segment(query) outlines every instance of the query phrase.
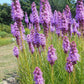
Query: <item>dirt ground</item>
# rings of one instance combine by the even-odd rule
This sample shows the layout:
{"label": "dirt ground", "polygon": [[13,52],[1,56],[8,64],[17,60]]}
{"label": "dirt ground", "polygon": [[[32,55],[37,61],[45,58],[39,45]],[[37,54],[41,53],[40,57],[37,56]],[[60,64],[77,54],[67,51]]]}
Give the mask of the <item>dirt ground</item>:
{"label": "dirt ground", "polygon": [[0,80],[1,80],[6,77],[10,76],[12,74],[17,71],[17,60],[13,55],[13,51],[12,51],[15,44],[14,43],[12,44],[0,47]]}

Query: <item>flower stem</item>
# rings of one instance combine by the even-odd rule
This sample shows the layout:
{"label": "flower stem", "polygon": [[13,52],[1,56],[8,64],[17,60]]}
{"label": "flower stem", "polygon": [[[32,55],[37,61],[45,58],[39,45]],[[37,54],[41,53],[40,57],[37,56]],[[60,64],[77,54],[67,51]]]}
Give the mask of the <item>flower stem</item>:
{"label": "flower stem", "polygon": [[51,66],[51,78],[52,84],[54,84],[54,76],[53,78],[54,75],[53,70],[53,66]]}
{"label": "flower stem", "polygon": [[70,73],[69,74],[69,84],[71,84]]}

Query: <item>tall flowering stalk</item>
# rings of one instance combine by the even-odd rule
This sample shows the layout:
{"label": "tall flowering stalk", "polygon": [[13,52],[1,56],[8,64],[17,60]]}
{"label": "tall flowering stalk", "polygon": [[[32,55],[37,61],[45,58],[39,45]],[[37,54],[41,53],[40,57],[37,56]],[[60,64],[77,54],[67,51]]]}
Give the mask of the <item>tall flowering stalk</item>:
{"label": "tall flowering stalk", "polygon": [[47,4],[48,0],[40,0],[40,23],[43,25],[44,31],[45,36],[48,37],[48,33],[50,22],[50,15],[48,9],[48,5]]}
{"label": "tall flowering stalk", "polygon": [[58,36],[59,37],[60,36],[61,24],[61,19],[62,15],[60,11],[56,12],[58,11],[55,11],[54,14],[55,21],[56,33]]}
{"label": "tall flowering stalk", "polygon": [[68,29],[68,25],[66,17],[64,12],[63,11],[61,22],[61,28],[63,36],[65,36],[67,33]]}
{"label": "tall flowering stalk", "polygon": [[25,22],[27,25],[27,29],[28,27],[29,20],[28,17],[27,12],[25,12]]}
{"label": "tall flowering stalk", "polygon": [[80,27],[80,29],[83,35],[84,35],[84,11],[83,0],[77,0],[76,11],[76,19],[79,23]]}
{"label": "tall flowering stalk", "polygon": [[[20,39],[18,37],[18,44],[20,44],[20,40],[21,40],[23,48],[24,48],[23,39],[22,24],[22,22],[21,22],[23,18],[24,15],[20,5],[19,0],[14,0],[12,1],[11,10],[11,15],[13,20],[17,23],[17,27],[19,31],[21,36]],[[19,46],[20,48],[20,45]]]}
{"label": "tall flowering stalk", "polygon": [[76,43],[74,42],[75,41],[71,42],[70,47],[70,51],[68,59],[67,57],[67,62],[69,59],[73,66],[73,83],[75,83],[75,66],[74,66],[77,62],[78,61],[79,61],[80,54],[79,56],[78,51],[76,47]]}
{"label": "tall flowering stalk", "polygon": [[53,45],[51,45],[48,50],[48,57],[47,55],[48,59],[47,59],[50,64],[52,69],[51,70],[51,78],[52,84],[54,84],[54,83],[53,70],[53,66],[56,60],[57,60],[56,49],[54,47],[53,49]]}
{"label": "tall flowering stalk", "polygon": [[71,84],[70,74],[73,70],[73,65],[71,61],[71,58],[70,60],[68,56],[66,66],[66,70],[69,74],[69,84]]}
{"label": "tall flowering stalk", "polygon": [[67,36],[65,36],[63,40],[63,47],[64,53],[66,53],[67,54],[70,48],[70,44],[69,40]]}
{"label": "tall flowering stalk", "polygon": [[78,31],[79,27],[79,24],[75,21],[77,20],[73,19],[73,25],[72,23],[73,27],[73,32],[75,36],[76,32],[79,38],[81,36],[81,32]]}
{"label": "tall flowering stalk", "polygon": [[42,78],[42,73],[39,67],[36,67],[33,73],[34,74],[34,78],[35,84],[45,84],[44,81],[43,76]]}
{"label": "tall flowering stalk", "polygon": [[32,9],[31,7],[32,11],[33,22],[35,29],[35,31],[39,32],[40,31],[39,27],[40,28],[39,24],[39,20],[38,11],[37,11],[35,2],[32,3]]}
{"label": "tall flowering stalk", "polygon": [[66,20],[67,18],[68,29],[69,35],[72,35],[71,30],[72,21],[71,23],[72,19],[72,17],[70,9],[68,5],[66,5],[65,9],[64,13],[65,11]]}

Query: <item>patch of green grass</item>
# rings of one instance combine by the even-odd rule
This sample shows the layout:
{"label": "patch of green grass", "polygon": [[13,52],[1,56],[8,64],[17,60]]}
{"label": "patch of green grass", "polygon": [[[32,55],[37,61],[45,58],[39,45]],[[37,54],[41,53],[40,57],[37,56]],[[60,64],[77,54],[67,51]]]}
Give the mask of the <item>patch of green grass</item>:
{"label": "patch of green grass", "polygon": [[0,38],[0,46],[1,46],[13,43],[14,42],[13,38]]}

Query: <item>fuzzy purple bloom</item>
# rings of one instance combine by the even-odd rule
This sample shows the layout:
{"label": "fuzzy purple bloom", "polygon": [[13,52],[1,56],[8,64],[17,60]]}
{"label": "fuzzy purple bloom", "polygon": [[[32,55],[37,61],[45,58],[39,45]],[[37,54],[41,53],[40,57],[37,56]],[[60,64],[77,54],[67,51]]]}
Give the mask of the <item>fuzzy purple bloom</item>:
{"label": "fuzzy purple bloom", "polygon": [[77,0],[76,11],[76,16],[75,16],[77,21],[79,22],[80,28],[80,29],[84,36],[84,9],[83,0]]}
{"label": "fuzzy purple bloom", "polygon": [[30,17],[30,21],[33,25],[33,16],[31,12]]}
{"label": "fuzzy purple bloom", "polygon": [[34,47],[32,43],[30,34],[28,34],[27,37],[27,42],[29,46],[29,49],[33,55],[34,51]]}
{"label": "fuzzy purple bloom", "polygon": [[57,59],[56,50],[57,49],[53,48],[53,45],[51,45],[48,50],[48,57],[47,55],[48,59],[47,59],[50,63],[52,67],[53,65]]}
{"label": "fuzzy purple bloom", "polygon": [[33,24],[31,23],[29,23],[29,28],[30,30],[33,29]]}
{"label": "fuzzy purple bloom", "polygon": [[40,34],[40,44],[42,47],[42,49],[45,49],[46,43],[46,39],[44,34]]}
{"label": "fuzzy purple bloom", "polygon": [[62,34],[65,35],[66,35],[66,34],[68,30],[67,18],[66,17],[64,12],[63,11],[61,22],[61,26]]}
{"label": "fuzzy purple bloom", "polygon": [[38,49],[40,46],[40,34],[37,32],[35,32],[34,37],[34,43]]}
{"label": "fuzzy purple bloom", "polygon": [[39,20],[38,11],[37,11],[35,2],[33,2],[32,5],[32,10],[33,22],[35,28],[36,29],[34,30],[39,32],[40,31],[39,28]]}
{"label": "fuzzy purple bloom", "polygon": [[55,22],[56,29],[56,33],[58,36],[59,37],[60,36],[61,24],[61,20],[62,16],[61,12],[58,11],[57,16],[58,16]]}
{"label": "fuzzy purple bloom", "polygon": [[48,0],[40,0],[40,23],[43,25],[44,31],[45,36],[48,37],[48,33],[49,27],[51,21],[49,20],[51,20],[50,16],[51,17],[49,13],[49,8],[48,7],[49,5]]}
{"label": "fuzzy purple bloom", "polygon": [[73,65],[70,59],[69,60],[69,56],[67,59],[66,68],[67,72],[71,73],[73,70]]}
{"label": "fuzzy purple bloom", "polygon": [[15,46],[13,50],[14,56],[16,56],[17,59],[19,56],[19,51],[17,47]]}
{"label": "fuzzy purple bloom", "polygon": [[71,60],[73,64],[73,65],[77,63],[77,61],[79,61],[80,54],[79,56],[78,51],[76,47],[76,43],[73,41],[70,45],[70,50],[69,57]]}
{"label": "fuzzy purple bloom", "polygon": [[69,40],[67,36],[65,36],[63,40],[63,49],[66,54],[67,54],[70,48],[70,44]]}
{"label": "fuzzy purple bloom", "polygon": [[34,74],[34,78],[35,84],[45,84],[44,81],[43,76],[42,78],[42,73],[40,69],[41,68],[36,67],[33,73]]}
{"label": "fuzzy purple bloom", "polygon": [[25,12],[25,23],[28,24],[29,22],[27,12]]}
{"label": "fuzzy purple bloom", "polygon": [[22,9],[21,8],[21,4],[20,6],[19,0],[13,0],[11,7],[12,8],[11,13],[11,17],[12,15],[13,20],[17,22],[17,21],[21,21],[22,20],[24,15]]}

